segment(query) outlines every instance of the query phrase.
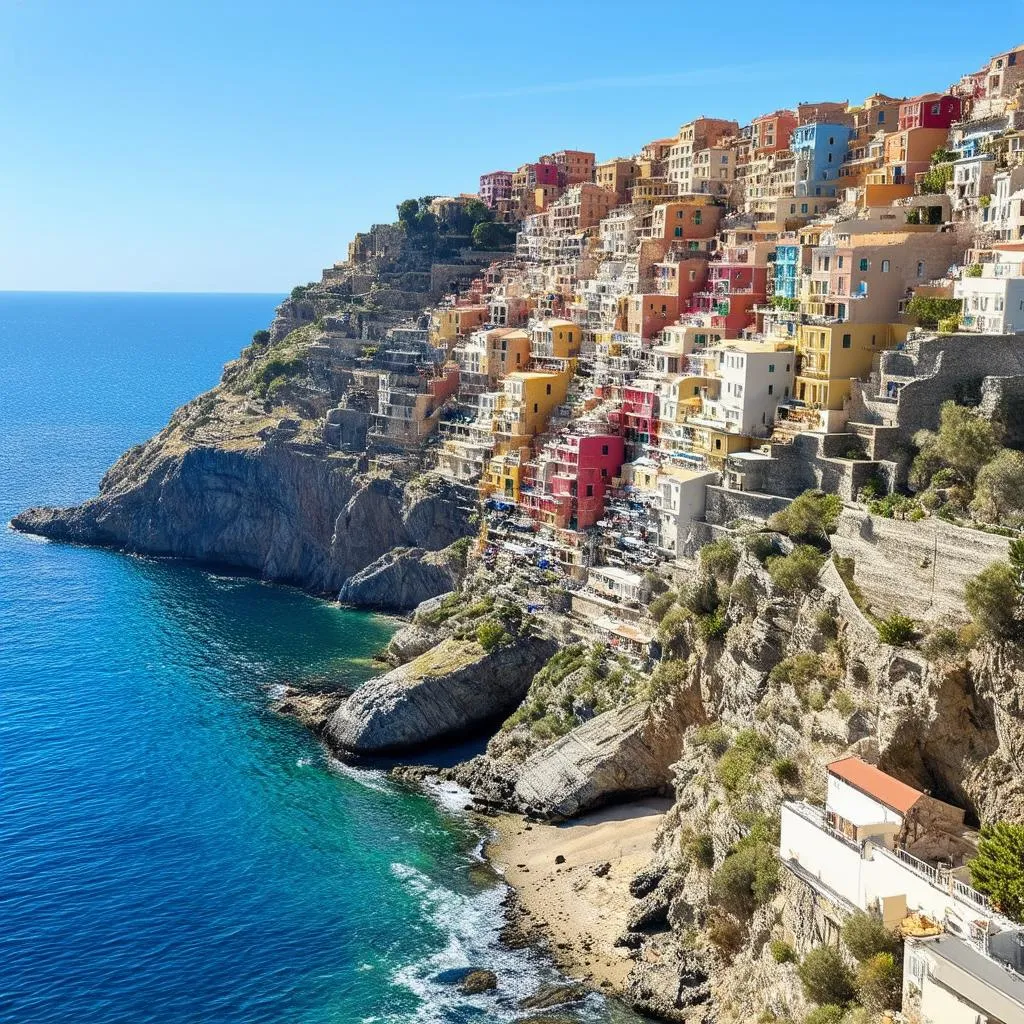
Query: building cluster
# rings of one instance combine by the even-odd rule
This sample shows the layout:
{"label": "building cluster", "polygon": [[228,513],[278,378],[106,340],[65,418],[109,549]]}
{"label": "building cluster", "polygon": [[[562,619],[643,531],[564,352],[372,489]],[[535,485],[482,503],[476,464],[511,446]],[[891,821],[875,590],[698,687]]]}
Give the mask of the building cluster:
{"label": "building cluster", "polygon": [[823,942],[837,943],[843,922],[854,912],[877,914],[885,925],[904,936],[903,1018],[931,1024],[1003,1024],[1024,1019],[1024,929],[1001,913],[988,897],[971,887],[968,861],[975,851],[978,837],[964,825],[964,812],[905,784],[854,756],[828,765],[825,807],[794,801],[782,804],[779,857],[783,866],[816,893],[816,928]]}
{"label": "building cluster", "polygon": [[[869,96],[861,104],[831,99],[763,113],[744,126],[729,118],[700,116],[631,155],[598,162],[590,151],[564,150],[479,177],[479,197],[498,219],[517,225],[516,251],[442,297],[418,327],[419,367],[389,384],[380,353],[370,359],[369,441],[383,447],[423,446],[433,469],[477,490],[485,508],[487,542],[585,577],[587,568],[605,565],[632,572],[687,551],[694,524],[703,519],[707,485],[743,483],[730,466],[750,467],[802,433],[842,434],[853,421],[850,405],[864,382],[878,373],[881,356],[915,336],[921,299],[946,312],[938,327],[945,332],[1013,333],[1024,327],[1024,49],[1020,46],[941,90],[911,97]],[[383,344],[411,350],[398,332]]]}

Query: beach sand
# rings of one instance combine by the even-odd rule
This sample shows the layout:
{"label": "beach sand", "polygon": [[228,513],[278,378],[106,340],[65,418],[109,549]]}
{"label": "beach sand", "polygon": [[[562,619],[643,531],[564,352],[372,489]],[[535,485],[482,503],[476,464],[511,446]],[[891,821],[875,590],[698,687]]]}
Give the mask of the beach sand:
{"label": "beach sand", "polygon": [[[614,948],[614,941],[625,931],[628,914],[636,902],[627,890],[631,877],[650,862],[656,833],[671,801],[651,799],[605,809],[563,825],[528,824],[519,816],[503,815],[494,822],[499,837],[487,847],[487,855],[517,893],[523,931],[547,944],[558,963],[569,975],[606,988],[621,989],[633,964],[625,948]],[[612,866],[602,878],[595,875],[591,869],[606,862]],[[564,863],[554,863],[559,855],[565,858]]]}

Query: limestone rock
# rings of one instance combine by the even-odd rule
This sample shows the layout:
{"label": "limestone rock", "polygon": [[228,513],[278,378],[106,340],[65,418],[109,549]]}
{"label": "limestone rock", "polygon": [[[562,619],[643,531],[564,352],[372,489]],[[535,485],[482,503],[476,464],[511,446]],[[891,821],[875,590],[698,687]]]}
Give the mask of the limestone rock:
{"label": "limestone rock", "polygon": [[362,685],[332,717],[325,732],[329,741],[340,749],[359,754],[391,753],[418,748],[439,740],[472,733],[508,715],[522,699],[534,674],[554,652],[554,644],[544,637],[524,636],[487,654],[475,641],[449,638],[416,659]]}
{"label": "limestone rock", "polygon": [[450,560],[440,553],[428,552],[418,548],[388,551],[344,582],[338,598],[345,603],[388,610],[401,610],[416,606],[426,599],[451,591],[457,581]]}
{"label": "limestone rock", "polygon": [[648,705],[638,703],[606,712],[580,726],[548,747],[532,755],[525,763],[516,788],[517,799],[526,810],[544,818],[567,819],[614,800],[656,792],[670,781],[669,766],[678,754],[678,734],[670,724],[656,719]]}
{"label": "limestone rock", "polygon": [[465,976],[460,985],[461,990],[467,994],[477,994],[496,989],[498,982],[496,974],[489,970],[474,970]]}

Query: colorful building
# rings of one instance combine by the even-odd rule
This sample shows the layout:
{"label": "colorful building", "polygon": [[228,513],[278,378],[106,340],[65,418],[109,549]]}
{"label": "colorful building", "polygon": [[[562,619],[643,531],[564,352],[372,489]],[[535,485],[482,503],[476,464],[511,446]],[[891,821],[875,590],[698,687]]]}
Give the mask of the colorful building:
{"label": "colorful building", "polygon": [[953,123],[959,120],[961,115],[961,98],[948,94],[930,93],[906,100],[899,106],[899,131],[906,131],[917,128],[925,128],[942,129],[948,132]]}
{"label": "colorful building", "polygon": [[796,197],[819,196],[836,196],[836,182],[840,175],[840,169],[847,152],[851,128],[848,124],[836,122],[813,122],[796,127],[789,146],[796,157],[794,193]]}
{"label": "colorful building", "polygon": [[479,185],[479,195],[482,202],[493,209],[502,201],[512,199],[512,172],[500,170],[487,173],[480,176]]}
{"label": "colorful building", "polygon": [[790,110],[778,110],[773,113],[761,115],[753,120],[751,124],[752,132],[751,137],[752,155],[757,157],[775,153],[789,148],[791,136],[798,123],[796,112]]}

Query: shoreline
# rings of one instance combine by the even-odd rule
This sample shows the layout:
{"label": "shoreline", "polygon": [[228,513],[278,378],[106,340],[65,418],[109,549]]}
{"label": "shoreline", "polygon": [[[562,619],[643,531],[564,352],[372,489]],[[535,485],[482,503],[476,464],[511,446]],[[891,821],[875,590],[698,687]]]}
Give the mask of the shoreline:
{"label": "shoreline", "polygon": [[546,950],[568,977],[585,983],[606,994],[623,995],[627,977],[635,962],[630,950],[613,944],[627,929],[627,919],[636,902],[628,890],[631,878],[650,863],[657,832],[671,801],[653,798],[605,808],[560,825],[537,823],[516,814],[504,813],[488,820],[495,837],[484,844],[484,857],[500,874],[514,894],[509,916],[512,929]]}

